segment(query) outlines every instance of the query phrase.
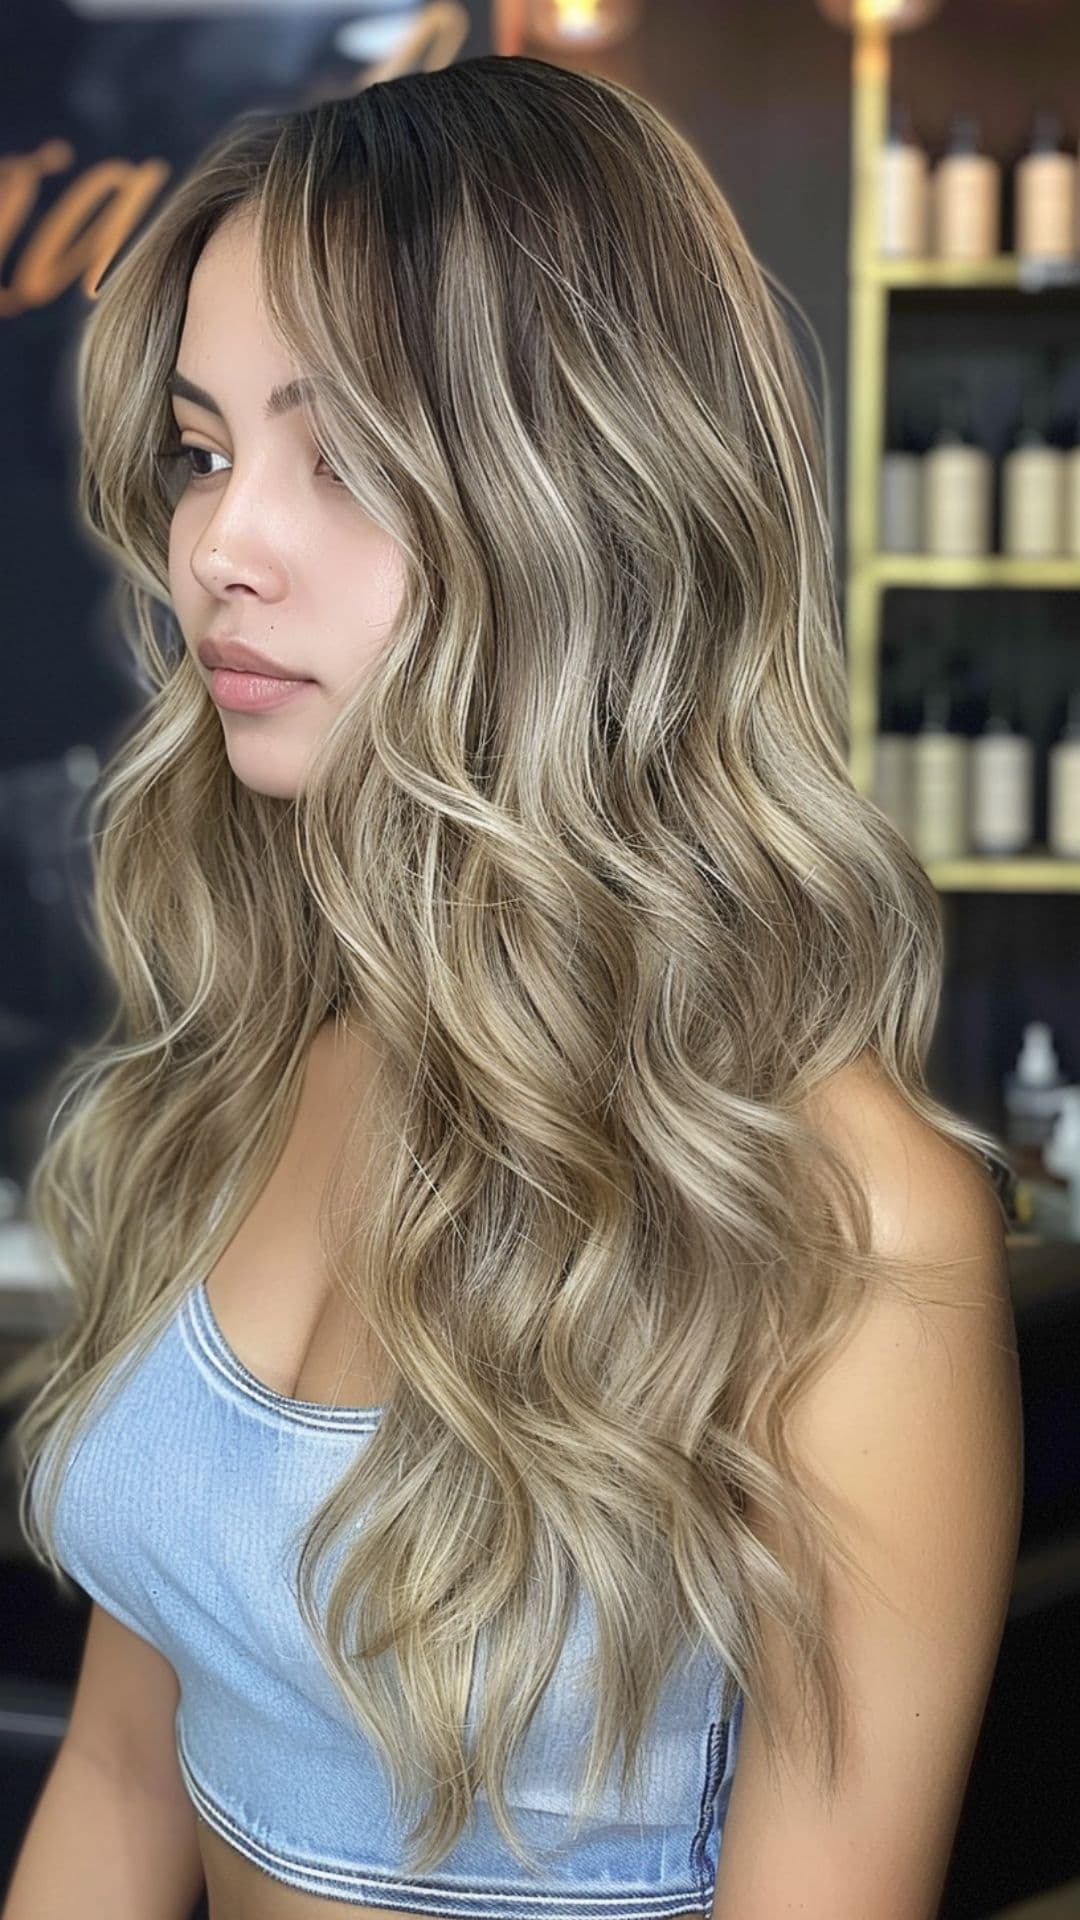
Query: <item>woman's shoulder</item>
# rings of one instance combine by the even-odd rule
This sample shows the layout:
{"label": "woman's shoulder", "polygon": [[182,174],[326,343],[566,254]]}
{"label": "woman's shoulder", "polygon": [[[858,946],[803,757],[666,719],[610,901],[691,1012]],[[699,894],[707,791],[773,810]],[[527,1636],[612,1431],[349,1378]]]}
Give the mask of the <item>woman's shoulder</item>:
{"label": "woman's shoulder", "polygon": [[889,1076],[877,1055],[869,1050],[817,1085],[804,1104],[804,1116],[843,1156],[862,1185],[870,1207],[875,1247],[884,1254],[932,1261],[999,1242],[1002,1234],[1002,1218],[992,1179],[982,1161],[937,1128],[915,1108]]}

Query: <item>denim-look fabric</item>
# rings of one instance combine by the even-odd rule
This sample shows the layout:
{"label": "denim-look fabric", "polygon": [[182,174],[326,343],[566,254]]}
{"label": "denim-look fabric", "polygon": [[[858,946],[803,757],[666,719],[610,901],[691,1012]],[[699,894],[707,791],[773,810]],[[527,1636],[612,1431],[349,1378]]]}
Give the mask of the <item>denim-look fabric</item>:
{"label": "denim-look fabric", "polygon": [[164,1653],[181,1683],[174,1731],[184,1780],[197,1812],[218,1834],[276,1880],[339,1900],[464,1920],[646,1920],[711,1909],[720,1841],[735,1765],[743,1695],[727,1719],[720,1718],[722,1667],[711,1649],[687,1652],[672,1674],[647,1741],[642,1802],[620,1807],[615,1765],[594,1813],[570,1833],[574,1780],[583,1761],[592,1709],[574,1680],[591,1648],[591,1604],[579,1605],[563,1656],[507,1777],[510,1817],[544,1866],[530,1875],[507,1848],[481,1791],[460,1840],[434,1872],[410,1877],[380,1758],[351,1720],[304,1627],[293,1586],[299,1543],[317,1504],[378,1424],[382,1409],[335,1409],[278,1395],[245,1369],[225,1339],[199,1280],[80,1440],[67,1466],[56,1514],[60,1562],[93,1599]]}

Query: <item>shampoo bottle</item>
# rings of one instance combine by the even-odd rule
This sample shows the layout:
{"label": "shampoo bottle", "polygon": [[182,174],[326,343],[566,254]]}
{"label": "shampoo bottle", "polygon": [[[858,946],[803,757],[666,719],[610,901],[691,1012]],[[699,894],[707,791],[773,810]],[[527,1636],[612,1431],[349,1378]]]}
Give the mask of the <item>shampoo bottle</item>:
{"label": "shampoo bottle", "polygon": [[1080,558],[1080,415],[1074,425],[1072,441],[1065,454],[1064,510],[1064,539],[1063,552],[1067,557]]}
{"label": "shampoo bottle", "polygon": [[929,164],[927,154],[914,138],[909,107],[897,103],[891,111],[889,137],[881,153],[880,172],[880,245],[882,254],[891,257],[921,257],[927,252],[929,215]]}
{"label": "shampoo bottle", "polygon": [[922,725],[912,744],[913,792],[913,850],[923,863],[961,857],[968,852],[969,788],[969,740],[962,733],[951,730],[952,700],[946,679],[939,677],[931,681],[924,695]]}
{"label": "shampoo bottle", "polygon": [[1017,725],[1017,710],[1010,684],[1014,678],[1002,659],[993,678],[985,726],[971,743],[971,848],[977,855],[1002,857],[1023,853],[1033,844],[1035,747]]}
{"label": "shampoo bottle", "polygon": [[933,172],[932,201],[935,252],[940,258],[971,261],[984,260],[1000,251],[1002,188],[1002,169],[997,159],[979,151],[978,123],[972,116],[957,116],[953,123],[950,148]]}
{"label": "shampoo bottle", "polygon": [[1065,726],[1061,735],[1049,748],[1047,762],[1048,789],[1047,828],[1047,848],[1052,856],[1080,859],[1080,681],[1069,693]]}
{"label": "shampoo bottle", "polygon": [[1068,460],[1065,451],[1049,442],[1046,399],[1041,385],[1031,385],[1025,396],[1021,425],[1014,444],[1002,461],[1002,552],[1015,557],[1041,558],[1061,556],[1065,548]]}
{"label": "shampoo bottle", "polygon": [[1018,256],[1043,260],[1074,259],[1077,248],[1077,164],[1072,155],[1062,150],[1062,120],[1054,111],[1037,114],[1031,147],[1015,169],[1015,248]]}
{"label": "shampoo bottle", "polygon": [[881,650],[881,678],[880,729],[874,740],[872,795],[875,802],[911,846],[913,836],[913,772],[912,763],[913,729],[910,716],[897,684],[900,661],[899,649],[893,640],[885,640]]}
{"label": "shampoo bottle", "polygon": [[882,458],[880,506],[879,543],[884,552],[907,553],[919,552],[921,546],[923,522],[922,488],[923,484],[923,460],[906,435],[899,436],[899,444],[886,450]]}
{"label": "shampoo bottle", "polygon": [[975,443],[969,402],[962,387],[953,382],[945,395],[938,432],[923,461],[923,551],[940,556],[975,556],[987,554],[992,548],[993,524],[994,464],[988,451]]}

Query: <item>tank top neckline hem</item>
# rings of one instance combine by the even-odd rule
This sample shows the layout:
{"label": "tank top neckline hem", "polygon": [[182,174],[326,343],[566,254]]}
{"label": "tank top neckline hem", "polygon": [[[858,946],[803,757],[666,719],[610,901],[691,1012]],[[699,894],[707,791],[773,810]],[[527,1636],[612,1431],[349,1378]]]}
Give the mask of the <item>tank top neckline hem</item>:
{"label": "tank top neckline hem", "polygon": [[240,1360],[219,1325],[207,1292],[207,1275],[203,1274],[189,1288],[183,1301],[187,1321],[202,1354],[234,1394],[286,1422],[307,1428],[368,1432],[377,1426],[386,1410],[384,1405],[365,1407],[340,1406],[290,1397],[280,1393],[262,1381]]}

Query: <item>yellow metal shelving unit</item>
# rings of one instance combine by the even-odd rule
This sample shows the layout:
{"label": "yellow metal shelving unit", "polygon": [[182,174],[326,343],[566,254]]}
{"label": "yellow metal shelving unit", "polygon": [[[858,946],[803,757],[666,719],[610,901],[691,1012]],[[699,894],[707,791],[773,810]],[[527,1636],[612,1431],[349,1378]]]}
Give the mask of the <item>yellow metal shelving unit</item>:
{"label": "yellow metal shelving unit", "polygon": [[[884,449],[890,298],[893,287],[1025,288],[1076,278],[1076,269],[1042,274],[1007,254],[973,265],[936,260],[891,259],[880,254],[880,154],[888,136],[890,95],[890,38],[880,23],[856,25],[853,38],[851,222],[849,246],[848,533],[846,624],[849,689],[850,769],[861,792],[872,793],[878,699],[878,657],[884,594],[892,587],[955,589],[1080,589],[1080,559],[1024,561],[997,554],[967,560],[884,552],[878,546],[881,467]],[[1012,858],[974,857],[927,863],[927,872],[938,889],[953,891],[1071,892],[1080,890],[1080,862],[1037,851]]]}

